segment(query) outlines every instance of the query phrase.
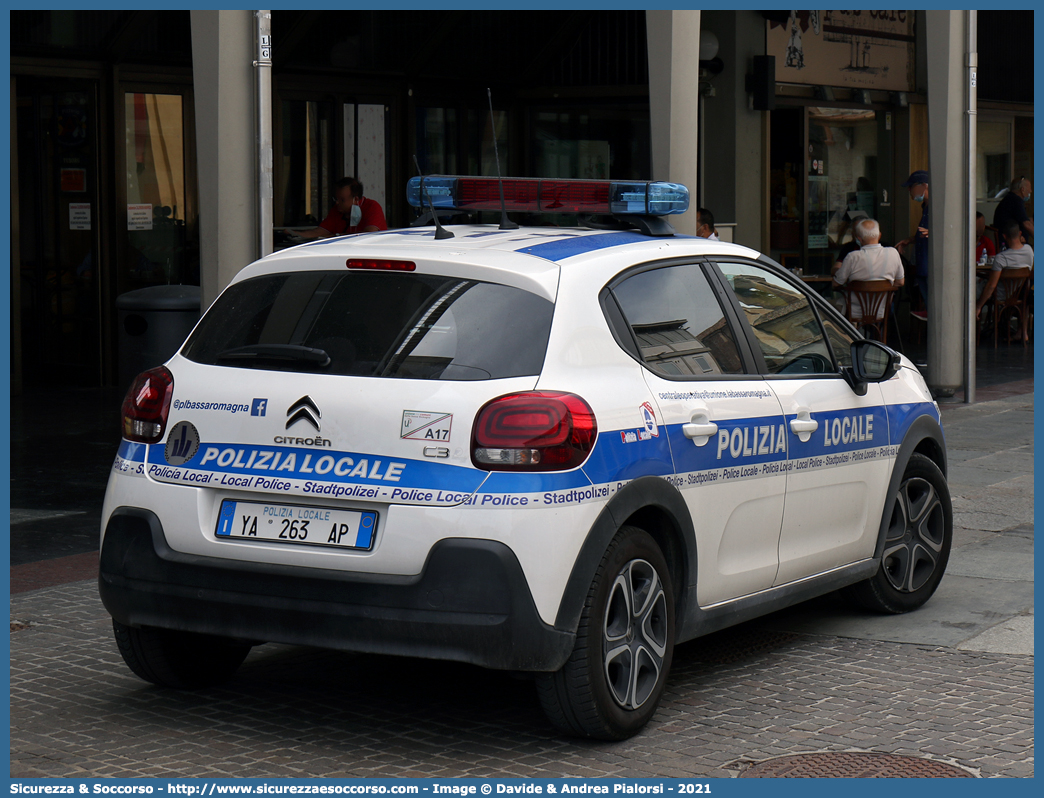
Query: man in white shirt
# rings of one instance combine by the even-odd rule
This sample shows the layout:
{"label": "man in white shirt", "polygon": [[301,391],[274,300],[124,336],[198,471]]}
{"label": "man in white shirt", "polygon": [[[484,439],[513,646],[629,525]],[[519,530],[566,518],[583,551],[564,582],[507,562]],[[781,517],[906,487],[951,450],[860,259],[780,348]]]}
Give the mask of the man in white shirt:
{"label": "man in white shirt", "polygon": [[[978,318],[982,308],[998,288],[998,284],[1003,271],[1009,269],[1034,268],[1034,254],[1031,246],[1023,243],[1020,224],[1014,220],[1008,220],[1001,232],[1008,248],[1003,250],[995,257],[988,279],[976,304],[976,317]],[[1028,314],[1023,312],[1021,335],[1024,341],[1028,340]],[[1002,301],[1006,298],[998,291],[998,300]]]}
{"label": "man in white shirt", "polygon": [[[865,218],[855,224],[854,235],[860,244],[860,249],[849,253],[842,262],[834,264],[832,271],[833,283],[834,288],[841,288],[847,283],[854,281],[888,280],[896,287],[904,285],[904,271],[899,253],[895,248],[880,246],[880,227],[876,220]],[[877,318],[883,318],[883,308],[877,313]]]}

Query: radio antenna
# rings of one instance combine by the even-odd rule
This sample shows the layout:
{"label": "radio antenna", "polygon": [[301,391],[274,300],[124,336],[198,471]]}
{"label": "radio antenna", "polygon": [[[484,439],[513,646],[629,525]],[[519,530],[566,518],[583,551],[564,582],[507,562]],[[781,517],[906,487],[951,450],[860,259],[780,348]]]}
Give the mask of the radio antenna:
{"label": "radio antenna", "polygon": [[490,110],[491,124],[497,169],[499,192],[502,215],[501,221],[499,229],[504,230],[509,230],[518,229],[519,225],[507,218],[502,176],[499,161],[499,156],[497,144],[497,139],[494,115],[491,96],[491,89],[487,86],[487,92]]}
{"label": "radio antenna", "polygon": [[426,189],[424,183],[425,178],[419,164],[416,154],[414,154],[414,161],[421,179],[420,186],[420,192],[423,198],[427,199],[429,210],[432,216],[434,224],[436,228],[435,239],[440,240],[456,237],[452,232],[447,230],[442,226],[429,194]]}

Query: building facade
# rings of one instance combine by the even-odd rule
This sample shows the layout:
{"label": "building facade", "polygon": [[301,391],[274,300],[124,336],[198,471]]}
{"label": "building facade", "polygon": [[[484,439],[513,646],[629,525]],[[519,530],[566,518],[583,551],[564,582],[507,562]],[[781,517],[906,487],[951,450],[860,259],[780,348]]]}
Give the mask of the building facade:
{"label": "building facade", "polygon": [[[641,11],[483,12],[275,11],[271,13],[271,219],[275,227],[313,226],[326,215],[337,178],[352,173],[383,206],[390,226],[406,226],[413,218],[404,198],[406,180],[416,173],[496,174],[495,150],[504,174],[570,178],[673,179],[691,186],[694,208],[711,208],[723,236],[753,247],[806,274],[827,273],[836,248],[849,236],[847,211],[860,210],[880,220],[885,240],[905,238],[919,214],[900,184],[912,169],[928,168],[929,52],[924,12],[645,12]],[[256,184],[248,172],[258,161],[254,125],[254,12],[120,11],[11,11],[12,267],[12,384],[15,391],[56,381],[87,386],[116,383],[119,334],[116,297],[137,288],[170,283],[202,285],[206,304],[237,270],[258,255]],[[978,12],[979,85],[976,200],[988,217],[1010,179],[1033,173],[1032,12]]]}

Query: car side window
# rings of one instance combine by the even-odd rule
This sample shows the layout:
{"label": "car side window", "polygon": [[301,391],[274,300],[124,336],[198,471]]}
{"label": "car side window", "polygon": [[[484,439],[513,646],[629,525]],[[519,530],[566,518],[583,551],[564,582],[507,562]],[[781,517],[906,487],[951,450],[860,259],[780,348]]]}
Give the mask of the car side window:
{"label": "car side window", "polygon": [[774,374],[804,374],[837,373],[821,327],[808,297],[784,279],[759,266],[744,262],[718,262],[719,266],[733,291],[750,325],[765,360],[768,372]]}
{"label": "car side window", "polygon": [[613,287],[612,292],[637,343],[641,359],[653,372],[666,377],[682,378],[744,373],[744,368],[733,331],[701,267],[697,264],[689,263],[649,269],[632,275]]}

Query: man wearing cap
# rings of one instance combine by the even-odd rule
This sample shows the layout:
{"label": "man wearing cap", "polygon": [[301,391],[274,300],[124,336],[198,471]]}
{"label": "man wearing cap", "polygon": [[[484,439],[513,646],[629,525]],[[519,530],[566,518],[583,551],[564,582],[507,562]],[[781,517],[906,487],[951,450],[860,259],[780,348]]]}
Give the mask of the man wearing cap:
{"label": "man wearing cap", "polygon": [[1001,231],[1006,230],[1008,222],[1013,221],[1018,222],[1024,236],[1028,239],[1033,239],[1033,220],[1028,217],[1025,208],[1025,202],[1030,198],[1032,189],[1031,181],[1024,177],[1019,177],[1013,181],[1010,188],[996,208],[994,218],[994,226]]}
{"label": "man wearing cap", "polygon": [[914,201],[922,203],[922,217],[915,231],[907,238],[897,243],[894,248],[901,254],[907,246],[913,243],[916,262],[915,281],[927,309],[928,303],[928,228],[929,220],[928,202],[929,176],[926,170],[915,170],[901,185],[909,189],[910,196]]}

